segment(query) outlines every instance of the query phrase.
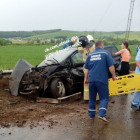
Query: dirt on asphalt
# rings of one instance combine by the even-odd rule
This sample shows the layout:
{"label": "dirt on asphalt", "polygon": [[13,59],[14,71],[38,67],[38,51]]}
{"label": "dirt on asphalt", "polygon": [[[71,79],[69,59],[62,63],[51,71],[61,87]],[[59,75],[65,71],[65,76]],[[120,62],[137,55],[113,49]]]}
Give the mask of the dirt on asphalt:
{"label": "dirt on asphalt", "polygon": [[[60,139],[67,140],[118,140],[122,139],[127,140],[140,140],[140,134],[139,132],[140,128],[140,113],[132,111],[131,106],[131,102],[133,98],[133,94],[117,96],[110,97],[110,99],[107,114],[107,118],[109,121],[109,123],[104,123],[96,117],[99,115],[97,114],[94,120],[90,120],[88,114],[88,103],[83,103],[81,100],[69,103],[61,104],[57,105],[53,104],[41,103],[37,103],[29,97],[18,96],[16,97],[9,94],[8,90],[8,80],[10,80],[6,77],[0,80],[0,139],[5,140],[9,140],[13,139],[18,140],[18,139],[25,140],[31,139],[38,140],[46,140],[46,138],[52,140],[56,140]],[[97,113],[98,113],[99,104],[97,104]]]}
{"label": "dirt on asphalt", "polygon": [[[46,116],[62,114],[67,114],[75,110],[73,109],[75,108],[66,108],[62,105],[58,106],[59,105],[54,105],[43,103],[37,103],[31,98],[27,96],[12,96],[8,91],[8,84],[9,79],[7,78],[2,78],[4,79],[0,79],[0,124],[2,127],[6,127],[15,126],[21,127],[26,125],[26,123],[31,122],[38,122],[43,120],[44,121],[48,121],[52,123],[54,123],[50,117],[46,118]],[[33,124],[31,127],[34,126]]]}

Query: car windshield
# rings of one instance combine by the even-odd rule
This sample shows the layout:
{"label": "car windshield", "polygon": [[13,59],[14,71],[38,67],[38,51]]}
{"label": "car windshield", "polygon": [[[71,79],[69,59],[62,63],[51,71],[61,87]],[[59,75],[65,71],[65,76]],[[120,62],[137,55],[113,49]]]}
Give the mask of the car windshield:
{"label": "car windshield", "polygon": [[69,55],[73,53],[76,49],[72,48],[68,49],[66,49],[57,51],[48,55],[45,60],[38,65],[38,67],[43,66],[45,66],[47,63],[48,65],[53,64],[60,63],[66,59]]}

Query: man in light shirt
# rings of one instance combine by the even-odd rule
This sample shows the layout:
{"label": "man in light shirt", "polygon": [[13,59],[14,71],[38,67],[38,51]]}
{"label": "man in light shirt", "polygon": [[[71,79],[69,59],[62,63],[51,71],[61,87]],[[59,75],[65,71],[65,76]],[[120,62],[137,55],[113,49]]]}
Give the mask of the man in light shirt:
{"label": "man in light shirt", "polygon": [[[135,92],[134,95],[133,102],[132,100],[132,105],[131,106],[134,111],[140,111],[140,92]],[[136,56],[136,60],[135,58],[136,62],[136,68],[135,73],[140,73],[140,50],[139,48]]]}

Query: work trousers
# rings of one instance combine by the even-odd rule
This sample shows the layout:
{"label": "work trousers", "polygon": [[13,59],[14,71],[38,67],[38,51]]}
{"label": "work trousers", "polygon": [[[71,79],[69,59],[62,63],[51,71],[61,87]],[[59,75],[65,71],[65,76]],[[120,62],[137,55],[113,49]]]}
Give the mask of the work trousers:
{"label": "work trousers", "polygon": [[136,92],[135,94],[134,92],[134,97],[132,103],[132,105],[134,105],[138,107],[140,107],[140,92]]}
{"label": "work trousers", "polygon": [[89,85],[89,108],[88,110],[90,118],[94,118],[95,117],[96,109],[96,100],[97,92],[98,92],[100,103],[99,109],[99,113],[98,116],[103,117],[107,116],[106,115],[106,113],[108,105],[109,97],[109,93],[108,84],[105,84],[101,82],[90,82]]}

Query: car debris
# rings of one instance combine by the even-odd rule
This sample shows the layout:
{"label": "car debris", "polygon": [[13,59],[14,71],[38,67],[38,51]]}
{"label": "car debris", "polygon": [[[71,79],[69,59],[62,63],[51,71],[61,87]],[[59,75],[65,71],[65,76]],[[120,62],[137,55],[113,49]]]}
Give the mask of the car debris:
{"label": "car debris", "polygon": [[9,85],[10,93],[15,96],[17,96],[18,95],[19,87],[20,82],[25,72],[31,68],[32,67],[34,67],[26,61],[22,59],[20,59],[17,63],[11,75],[10,76],[9,81]]}
{"label": "car debris", "polygon": [[74,101],[80,99],[81,99],[82,95],[82,94],[80,91],[79,93],[75,93],[75,94],[63,97],[57,98],[58,99],[48,98],[43,98],[37,97],[37,98],[36,102],[41,103],[45,103],[58,104],[68,102]]}
{"label": "car debris", "polygon": [[8,105],[15,105],[21,101],[19,100],[15,100],[17,101],[8,101]]}

